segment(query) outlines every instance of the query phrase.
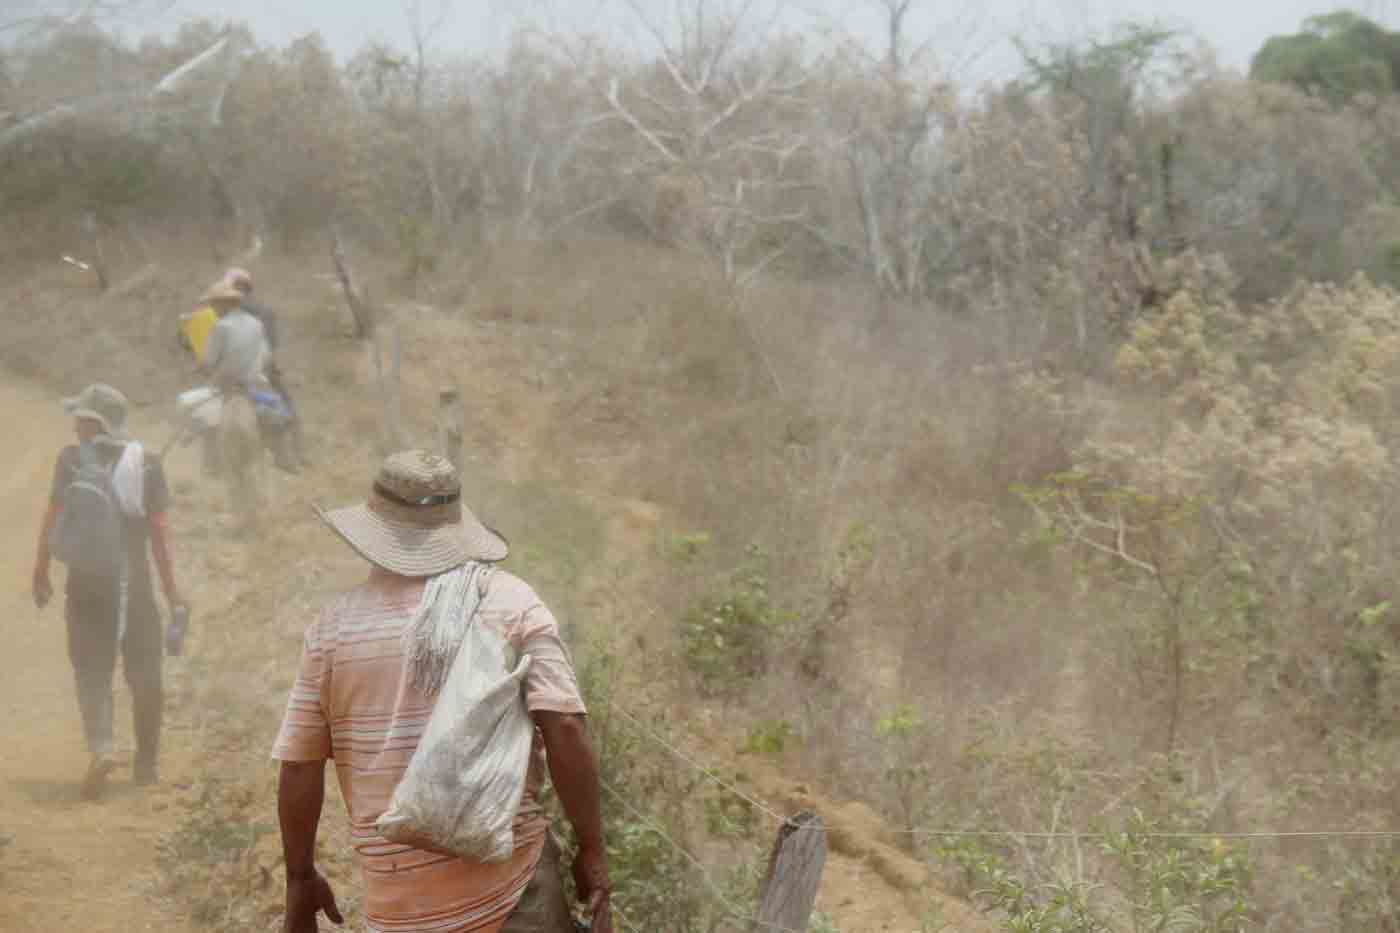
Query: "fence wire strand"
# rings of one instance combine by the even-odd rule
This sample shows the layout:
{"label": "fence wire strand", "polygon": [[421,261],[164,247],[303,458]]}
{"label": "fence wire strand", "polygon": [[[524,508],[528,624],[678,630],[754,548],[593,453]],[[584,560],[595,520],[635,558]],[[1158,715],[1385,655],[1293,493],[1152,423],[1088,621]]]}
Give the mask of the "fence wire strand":
{"label": "fence wire strand", "polygon": [[721,907],[731,920],[783,933],[802,933],[796,930],[748,916],[731,901],[699,859],[674,840],[668,833],[605,781],[601,781],[601,787],[625,809],[692,865],[699,873],[713,900]]}
{"label": "fence wire strand", "polygon": [[[1287,839],[1330,838],[1379,839],[1400,838],[1400,830],[1312,830],[1308,831],[1241,831],[1237,832],[1175,831],[1132,833],[1134,837],[1165,839]],[[781,824],[787,820],[777,809],[719,777],[713,770],[702,765],[648,726],[640,719],[614,701],[609,708],[634,726],[647,738],[715,784]],[[1112,831],[1051,831],[981,830],[919,827],[921,828],[887,830],[890,834],[932,837],[1055,839],[1100,839],[1123,835]],[[803,826],[796,829],[807,831],[818,827]]]}
{"label": "fence wire strand", "polygon": [[[615,801],[688,862],[699,872],[708,894],[732,921],[781,933],[799,933],[792,929],[747,916],[731,901],[698,858],[678,843],[661,827],[605,781],[600,785]],[[647,725],[638,717],[613,701],[609,703],[610,711],[617,713],[646,738],[711,782],[782,825],[789,819],[771,805],[720,777],[714,769],[706,767]],[[1130,833],[1137,838],[1235,840],[1334,838],[1373,839],[1400,838],[1400,830],[1314,830],[1310,831],[1245,831],[1237,832],[1173,831]],[[1102,839],[1125,835],[1109,831],[1038,831],[914,828],[890,831],[896,835],[949,838],[1069,839]],[[633,933],[638,931],[622,911],[613,907],[624,927]],[[793,826],[793,830],[826,832],[824,826]]]}
{"label": "fence wire strand", "polygon": [[688,765],[714,783],[781,824],[787,819],[772,806],[753,797],[721,778],[713,771],[701,765],[669,742],[628,711],[614,703],[612,709],[635,726],[640,731],[675,757]]}

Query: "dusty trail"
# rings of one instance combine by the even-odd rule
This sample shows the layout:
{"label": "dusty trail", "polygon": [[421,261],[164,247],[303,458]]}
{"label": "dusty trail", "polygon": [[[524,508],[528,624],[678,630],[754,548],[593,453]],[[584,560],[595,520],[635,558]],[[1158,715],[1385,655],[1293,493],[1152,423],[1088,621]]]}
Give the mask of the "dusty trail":
{"label": "dusty trail", "polygon": [[[10,933],[49,933],[60,930],[111,931],[184,931],[192,929],[157,899],[154,889],[156,841],[178,810],[173,797],[192,771],[189,750],[176,741],[164,743],[161,786],[136,789],[125,766],[115,774],[106,800],[94,803],[80,800],[77,788],[86,764],[64,633],[61,593],[62,568],[55,567],[55,586],[61,591],[41,614],[28,597],[35,535],[56,451],[69,440],[68,424],[51,397],[29,387],[0,382],[0,421],[6,432],[5,454],[0,455],[0,520],[8,532],[0,542],[0,615],[6,664],[0,680],[0,710],[5,748],[0,757],[0,840],[7,840],[0,850],[0,929]],[[129,701],[118,674],[117,717],[118,752],[129,758],[131,733]]]}

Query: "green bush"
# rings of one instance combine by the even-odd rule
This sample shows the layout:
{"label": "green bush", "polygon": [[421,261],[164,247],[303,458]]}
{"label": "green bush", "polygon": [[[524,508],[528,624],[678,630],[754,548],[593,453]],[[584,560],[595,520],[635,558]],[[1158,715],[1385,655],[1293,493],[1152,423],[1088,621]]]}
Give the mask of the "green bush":
{"label": "green bush", "polygon": [[743,753],[762,755],[780,755],[787,748],[788,742],[796,737],[796,731],[792,723],[785,719],[764,720],[751,727],[742,748]]}
{"label": "green bush", "polygon": [[769,645],[786,620],[786,616],[773,602],[770,595],[766,555],[756,547],[750,547],[746,562],[733,573],[724,591],[703,597],[682,617],[680,633],[686,665],[700,678],[702,691],[711,695],[731,694],[769,669]]}
{"label": "green bush", "polygon": [[[753,915],[765,852],[753,840],[763,822],[751,806],[690,768],[676,769],[674,759],[630,723],[609,715],[608,706],[622,670],[622,657],[606,645],[595,641],[580,652],[579,679],[593,719],[594,743],[605,788],[603,803],[617,929],[665,930],[669,933],[711,933],[732,928],[734,914]],[[723,868],[709,863],[702,878],[689,856],[702,857],[706,840],[725,839]],[[558,801],[551,797],[545,803],[555,813],[554,825],[565,837],[568,851],[573,849],[570,825],[558,811]],[[648,715],[646,729],[665,736],[672,732],[665,718]],[[742,781],[742,775],[726,775],[727,781]]]}
{"label": "green bush", "polygon": [[1197,836],[1162,835],[1172,828],[1133,810],[1122,829],[1102,836],[1096,870],[1060,871],[1049,881],[1035,882],[975,836],[955,839],[942,846],[942,856],[960,868],[974,888],[974,898],[999,915],[1002,928],[1010,933],[1107,933],[1121,929],[1157,933],[1240,933],[1249,928],[1254,910],[1250,895],[1254,866],[1246,851],[1223,840]]}

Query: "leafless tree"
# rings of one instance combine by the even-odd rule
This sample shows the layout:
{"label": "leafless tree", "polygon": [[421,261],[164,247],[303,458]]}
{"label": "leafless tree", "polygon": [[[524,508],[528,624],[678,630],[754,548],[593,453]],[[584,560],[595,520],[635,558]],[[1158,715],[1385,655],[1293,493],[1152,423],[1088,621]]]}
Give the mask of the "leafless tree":
{"label": "leafless tree", "polygon": [[0,11],[0,39],[23,42],[38,41],[55,30],[74,25],[154,15],[168,8],[173,0],[7,0],[4,11]]}
{"label": "leafless tree", "polygon": [[[876,50],[854,39],[843,43],[820,129],[829,171],[827,177],[832,218],[855,218],[855,227],[834,223],[812,231],[840,254],[856,258],[883,295],[917,299],[927,294],[929,273],[952,257],[949,245],[939,239],[940,229],[935,207],[937,191],[954,169],[940,149],[940,139],[955,102],[951,77],[960,65],[939,62],[933,36],[917,41],[912,34],[911,18],[918,0],[871,0],[882,17],[883,45]],[[953,31],[969,36],[976,31],[968,6],[955,22]]]}
{"label": "leafless tree", "polygon": [[[797,194],[809,185],[795,170],[810,154],[811,144],[797,115],[807,109],[812,70],[799,47],[771,37],[780,6],[763,6],[754,0],[719,9],[703,0],[683,4],[671,29],[635,0],[627,4],[648,40],[648,51],[655,56],[655,68],[638,67],[620,77],[615,72],[602,90],[613,125],[625,129],[623,161],[618,167],[625,179],[650,189],[660,202],[664,234],[687,246],[698,247],[717,261],[726,282],[740,290],[787,250],[792,230],[806,215]],[[758,39],[769,40],[763,50],[750,44]]]}
{"label": "leafless tree", "polygon": [[64,102],[30,115],[0,132],[0,150],[13,143],[71,119],[99,112],[118,115],[125,120],[130,131],[139,133],[149,122],[146,118],[156,111],[197,122],[217,123],[221,119],[223,100],[239,66],[238,45],[232,37],[223,37],[163,76],[148,88],[135,91],[115,91]]}
{"label": "leafless tree", "polygon": [[416,152],[431,199],[434,232],[442,233],[449,227],[452,217],[452,204],[456,199],[448,189],[445,177],[449,155],[448,147],[443,144],[446,128],[440,117],[441,99],[430,100],[430,93],[439,90],[432,85],[436,69],[430,64],[430,50],[453,13],[452,0],[436,0],[428,10],[422,0],[407,0],[404,9],[409,28],[412,47],[410,70],[414,129],[417,140]]}

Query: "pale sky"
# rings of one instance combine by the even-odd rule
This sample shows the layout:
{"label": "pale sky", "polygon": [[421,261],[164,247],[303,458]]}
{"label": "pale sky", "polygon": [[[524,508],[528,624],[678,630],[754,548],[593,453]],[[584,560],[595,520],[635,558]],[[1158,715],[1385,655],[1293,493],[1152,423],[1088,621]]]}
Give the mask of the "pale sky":
{"label": "pale sky", "polygon": [[[961,68],[962,80],[969,82],[1010,76],[1019,61],[1010,44],[1011,35],[1064,41],[1082,38],[1122,20],[1152,20],[1191,31],[1217,50],[1224,64],[1245,70],[1250,57],[1270,35],[1297,31],[1306,17],[1348,6],[1392,29],[1400,29],[1400,0],[1333,0],[1095,0],[915,0],[909,30],[920,40],[931,38],[946,60],[976,59]],[[413,0],[177,0],[164,24],[199,16],[245,21],[262,40],[279,43],[311,31],[319,31],[337,53],[344,57],[374,38],[404,48],[409,36],[407,9]],[[625,0],[416,0],[429,20],[443,4],[449,11],[435,47],[443,52],[497,49],[516,28],[530,24],[571,32],[591,30],[622,36],[631,20]],[[760,8],[781,2],[785,8],[784,26],[803,29],[837,28],[879,42],[879,0],[755,0]],[[696,0],[630,0],[636,5],[663,17],[678,4]],[[735,0],[707,0],[714,9],[734,5]]]}

